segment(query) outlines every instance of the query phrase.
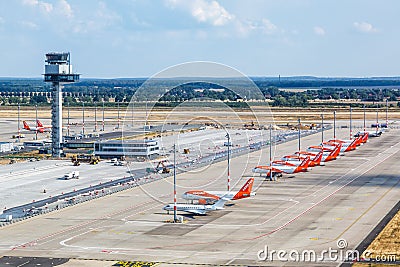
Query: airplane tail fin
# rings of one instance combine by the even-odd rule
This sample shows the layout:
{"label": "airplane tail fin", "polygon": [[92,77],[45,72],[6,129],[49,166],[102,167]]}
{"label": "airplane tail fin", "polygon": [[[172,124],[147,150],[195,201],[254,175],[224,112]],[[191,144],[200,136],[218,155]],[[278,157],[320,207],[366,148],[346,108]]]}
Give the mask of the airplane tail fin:
{"label": "airplane tail fin", "polygon": [[308,167],[310,160],[309,156],[308,158],[307,156],[301,163],[299,166],[299,167],[306,168]]}
{"label": "airplane tail fin", "polygon": [[28,124],[27,125],[26,121],[23,121],[24,129],[29,130],[30,130],[30,128]]}
{"label": "airplane tail fin", "polygon": [[296,169],[295,172],[306,171],[307,171],[307,169],[309,165],[310,161],[310,157],[306,157]]}
{"label": "airplane tail fin", "polygon": [[323,150],[321,150],[316,156],[313,161],[316,166],[320,165],[322,160],[323,154]]}
{"label": "airplane tail fin", "polygon": [[226,201],[227,203],[228,199],[226,198],[222,198],[224,197],[220,198],[217,202],[214,203],[216,204],[213,204],[213,208],[217,209],[216,210],[220,209],[224,209],[224,205]]}
{"label": "airplane tail fin", "polygon": [[38,127],[43,127],[43,125],[40,120],[36,120],[37,126]]}
{"label": "airplane tail fin", "polygon": [[355,144],[357,145],[355,146],[360,146],[363,140],[363,135],[361,135],[357,137],[356,140],[357,140]]}
{"label": "airplane tail fin", "polygon": [[249,197],[251,194],[252,189],[254,182],[254,178],[250,178],[232,199],[234,200],[239,199],[246,197]]}
{"label": "airplane tail fin", "polygon": [[362,140],[363,143],[366,143],[367,142],[369,137],[369,133],[367,132],[366,131],[363,135]]}
{"label": "airplane tail fin", "polygon": [[335,150],[334,148],[330,154],[331,157],[335,158],[339,155],[340,151],[342,145],[341,144],[337,144],[335,148]]}

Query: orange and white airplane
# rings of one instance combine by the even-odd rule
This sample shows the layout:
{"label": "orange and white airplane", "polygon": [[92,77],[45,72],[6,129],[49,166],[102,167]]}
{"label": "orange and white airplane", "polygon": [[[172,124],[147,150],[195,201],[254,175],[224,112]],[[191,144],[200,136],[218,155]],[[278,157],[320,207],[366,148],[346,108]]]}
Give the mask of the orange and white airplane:
{"label": "orange and white airplane", "polygon": [[348,152],[354,150],[359,146],[361,145],[363,138],[363,136],[359,136],[352,140],[348,140],[332,139],[327,142],[324,142],[323,145],[330,145],[341,144],[341,147],[340,152]]}
{"label": "orange and white airplane", "polygon": [[288,155],[281,158],[283,159],[281,160],[295,163],[299,163],[309,156],[310,160],[310,163],[309,161],[308,167],[313,167],[317,166],[324,165],[323,161],[322,163],[323,151],[318,152],[320,153],[314,154],[310,154],[312,153],[306,154],[301,154],[298,152],[297,152],[293,155]]}
{"label": "orange and white airplane", "polygon": [[256,166],[252,171],[256,173],[265,174],[266,174],[267,177],[271,175],[271,171],[273,176],[278,173],[284,173],[289,174],[301,172],[306,171],[309,165],[310,159],[311,158],[307,157],[302,160],[299,164],[293,163],[286,161],[274,161],[272,162],[272,166]]}
{"label": "orange and white airplane", "polygon": [[47,131],[51,131],[52,126],[45,126],[40,122],[42,121],[38,120],[36,122],[36,126],[39,128],[44,128],[46,132]]}
{"label": "orange and white airplane", "polygon": [[267,178],[270,177],[270,178],[274,178],[277,176],[281,176],[283,172],[283,171],[272,166],[255,166],[257,167],[253,168],[252,172],[257,173],[261,174],[259,175],[265,174]]}
{"label": "orange and white airplane", "polygon": [[353,137],[357,137],[362,136],[361,141],[361,143],[367,143],[368,141],[368,140],[370,133],[366,131],[367,132],[359,132]]}
{"label": "orange and white airplane", "polygon": [[322,151],[323,153],[322,160],[320,161],[325,162],[337,159],[340,153],[341,145],[342,144],[329,144],[331,145],[316,146],[312,146],[308,147],[306,152],[296,152],[299,153],[303,153],[305,154],[312,153],[316,154]]}
{"label": "orange and white airplane", "polygon": [[218,200],[221,198],[225,198],[229,200],[236,200],[249,197],[255,195],[255,193],[252,193],[252,187],[254,183],[254,178],[250,178],[238,192],[226,191],[214,191],[194,190],[188,191],[182,194],[182,198],[188,200],[204,200],[207,202],[213,202]]}
{"label": "orange and white airplane", "polygon": [[42,133],[51,131],[52,130],[42,127],[30,127],[25,120],[24,122],[23,120],[24,129],[30,131]]}
{"label": "orange and white airplane", "polygon": [[309,169],[310,158],[308,157],[306,158],[305,158],[301,161],[295,162],[291,162],[282,160],[274,161],[272,162],[272,166],[281,170],[285,173],[294,173],[307,171],[308,167]]}

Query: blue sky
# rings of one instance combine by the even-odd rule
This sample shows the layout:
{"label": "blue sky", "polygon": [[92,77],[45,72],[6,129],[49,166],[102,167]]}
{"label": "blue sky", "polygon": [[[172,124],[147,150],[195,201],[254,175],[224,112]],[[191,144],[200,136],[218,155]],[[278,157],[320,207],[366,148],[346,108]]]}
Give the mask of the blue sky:
{"label": "blue sky", "polygon": [[82,73],[82,77],[114,78],[119,77],[149,77],[169,66],[190,61],[213,61],[231,66],[250,76],[283,76],[310,75],[324,77],[344,77],[400,76],[400,15],[400,1],[394,0],[230,0],[213,1],[209,0],[115,0],[110,1],[76,0],[0,0],[0,77],[38,77],[43,73],[44,53],[54,51],[70,51],[75,71]]}

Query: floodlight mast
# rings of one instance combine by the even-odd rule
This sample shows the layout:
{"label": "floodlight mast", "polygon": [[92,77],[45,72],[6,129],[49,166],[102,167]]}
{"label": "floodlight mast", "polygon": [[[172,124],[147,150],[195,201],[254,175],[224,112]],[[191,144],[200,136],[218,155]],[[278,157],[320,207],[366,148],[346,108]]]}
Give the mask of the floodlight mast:
{"label": "floodlight mast", "polygon": [[51,93],[52,97],[52,156],[59,158],[62,154],[62,89],[64,83],[70,83],[79,81],[79,74],[74,74],[72,71],[72,66],[70,63],[70,52],[63,52],[61,53],[47,53],[45,62],[46,62],[45,68],[44,81],[52,83]]}

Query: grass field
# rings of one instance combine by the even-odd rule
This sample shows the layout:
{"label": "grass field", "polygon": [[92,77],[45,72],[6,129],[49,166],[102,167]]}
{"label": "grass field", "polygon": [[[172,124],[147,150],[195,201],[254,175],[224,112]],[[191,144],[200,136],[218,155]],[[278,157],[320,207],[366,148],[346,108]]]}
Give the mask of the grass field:
{"label": "grass field", "polygon": [[[202,123],[210,120],[211,118],[225,124],[240,124],[259,121],[261,125],[272,122],[271,115],[276,123],[295,123],[299,118],[304,122],[310,122],[318,123],[321,119],[321,113],[325,114],[323,119],[333,121],[333,111],[335,110],[337,120],[349,120],[349,109],[324,109],[294,108],[273,108],[258,106],[251,109],[232,109],[228,108],[212,109],[206,108],[202,109],[198,109],[186,107],[172,108],[160,108],[148,110],[141,108],[134,108],[134,110],[122,108],[120,110],[120,122],[130,123],[133,119],[137,124],[145,122],[146,113],[149,115],[147,121],[151,124],[161,124],[165,122],[179,122],[196,121]],[[17,119],[17,107],[13,106],[4,106],[0,108],[0,118],[13,120]],[[35,118],[35,109],[32,107],[21,107],[20,118],[33,121]],[[105,108],[104,116],[106,121],[118,121],[118,110],[115,108]],[[81,121],[83,112],[81,108],[75,107],[70,109],[70,119],[73,121]],[[50,120],[51,116],[51,112],[50,107],[40,107],[38,110],[38,117],[42,120]],[[85,121],[89,122],[94,120],[95,116],[95,110],[92,106],[85,109]],[[400,109],[390,109],[388,114],[390,120],[396,120],[400,119]],[[352,116],[353,120],[363,120],[363,109],[353,109]],[[367,120],[376,120],[376,109],[371,110],[367,110],[366,115]],[[379,112],[379,120],[383,122],[387,117],[384,109]],[[102,112],[101,108],[97,108],[96,116],[99,123],[102,119]],[[67,117],[67,110],[64,106],[63,113],[64,121]]]}

